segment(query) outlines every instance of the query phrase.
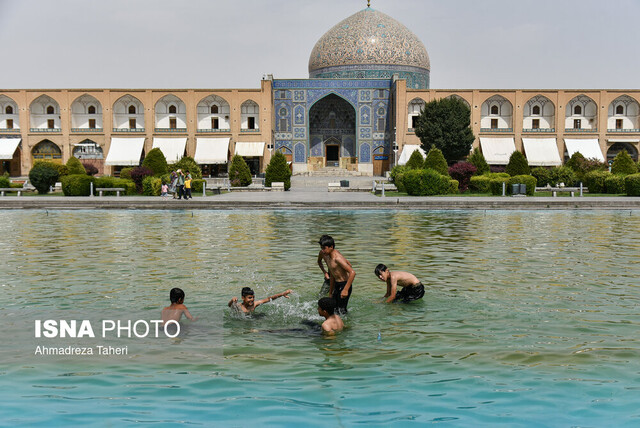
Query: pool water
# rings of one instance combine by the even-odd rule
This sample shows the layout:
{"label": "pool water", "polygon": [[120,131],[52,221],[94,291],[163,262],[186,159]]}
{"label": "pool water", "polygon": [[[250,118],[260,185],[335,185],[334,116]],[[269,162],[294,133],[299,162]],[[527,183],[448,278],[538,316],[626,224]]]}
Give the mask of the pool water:
{"label": "pool water", "polygon": [[[0,226],[1,341],[0,398],[1,426],[125,426],[143,424],[158,426],[421,426],[429,424],[448,426],[570,427],[577,426],[640,426],[640,311],[639,214],[627,211],[411,211],[86,211],[3,211]],[[34,339],[34,319],[130,319],[157,320],[173,286],[186,291],[186,305],[198,321],[184,322],[179,338],[83,339]],[[357,272],[344,331],[333,338],[320,335],[316,301],[323,279],[316,262],[319,236],[328,233]],[[387,287],[372,274],[377,263],[414,273],[427,286],[423,300],[404,305],[379,303]],[[34,356],[36,344],[127,344],[127,356]],[[253,287],[258,298],[293,288],[291,299],[281,298],[258,308],[254,317],[244,317],[230,311],[226,303],[245,286]]]}

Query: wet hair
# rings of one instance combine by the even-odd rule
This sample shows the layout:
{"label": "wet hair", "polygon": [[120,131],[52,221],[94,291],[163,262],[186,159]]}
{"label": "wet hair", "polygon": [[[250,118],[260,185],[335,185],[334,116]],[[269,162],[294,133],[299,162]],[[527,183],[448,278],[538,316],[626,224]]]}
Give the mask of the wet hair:
{"label": "wet hair", "polygon": [[319,241],[318,242],[321,247],[328,247],[335,248],[335,244],[334,240],[331,236],[327,235],[322,235]]}
{"label": "wet hair", "polygon": [[382,264],[378,264],[375,269],[375,274],[376,276],[380,276],[380,274],[388,269],[386,265]]}
{"label": "wet hair", "polygon": [[334,299],[329,297],[324,297],[320,299],[319,298],[318,304],[319,308],[325,311],[330,315],[333,315],[335,311],[336,304]]}
{"label": "wet hair", "polygon": [[253,290],[249,287],[243,287],[241,293],[242,297],[243,297],[250,295],[254,295],[255,294]]}
{"label": "wet hair", "polygon": [[179,288],[174,288],[170,290],[170,302],[173,303],[178,303],[180,300],[185,298],[185,294],[183,290]]}

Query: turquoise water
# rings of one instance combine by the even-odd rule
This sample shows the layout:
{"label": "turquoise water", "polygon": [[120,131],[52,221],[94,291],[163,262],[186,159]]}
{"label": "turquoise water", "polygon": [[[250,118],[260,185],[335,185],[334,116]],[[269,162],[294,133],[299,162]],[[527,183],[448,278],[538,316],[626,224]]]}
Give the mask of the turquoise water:
{"label": "turquoise water", "polygon": [[[640,387],[639,242],[640,214],[625,212],[328,211],[3,211],[0,227],[0,273],[2,341],[0,375],[0,426],[124,426],[142,424],[157,426],[419,426],[434,424],[445,426],[640,426]],[[198,321],[184,324],[180,338],[34,340],[34,319],[106,319],[153,320],[168,302],[168,290],[177,285],[186,291],[186,304]],[[315,305],[323,278],[316,262],[319,235],[329,233],[357,272],[345,331],[333,338],[322,337],[312,323],[320,324]],[[424,300],[406,305],[380,305],[386,286],[375,278],[372,271],[378,262],[414,273],[427,286]],[[128,356],[33,356],[35,346],[42,343],[127,345]],[[226,303],[246,285],[254,287],[258,298],[291,288],[295,294],[260,307],[255,317],[245,318],[230,314]]]}

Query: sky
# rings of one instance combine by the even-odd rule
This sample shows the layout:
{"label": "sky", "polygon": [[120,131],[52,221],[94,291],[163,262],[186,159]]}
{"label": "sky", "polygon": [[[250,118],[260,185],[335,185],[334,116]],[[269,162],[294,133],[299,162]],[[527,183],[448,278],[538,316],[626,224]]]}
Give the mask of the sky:
{"label": "sky", "polygon": [[[340,21],[366,7],[365,0],[0,0],[0,39],[4,48],[0,62],[0,88],[10,89],[79,88],[259,88],[262,75],[271,74],[277,79],[308,78],[308,59],[314,45],[323,34]],[[640,73],[640,0],[445,0],[371,0],[371,6],[404,24],[423,41],[431,60],[431,87],[437,89],[638,89]]]}

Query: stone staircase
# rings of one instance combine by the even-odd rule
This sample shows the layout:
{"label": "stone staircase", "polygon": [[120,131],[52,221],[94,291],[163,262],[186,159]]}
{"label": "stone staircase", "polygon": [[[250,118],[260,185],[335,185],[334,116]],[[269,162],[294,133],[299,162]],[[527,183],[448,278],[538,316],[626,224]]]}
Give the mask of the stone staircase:
{"label": "stone staircase", "polygon": [[300,176],[321,177],[348,177],[365,176],[365,174],[361,172],[355,171],[349,171],[345,169],[338,167],[325,167],[319,170],[306,172],[299,174],[295,174]]}

